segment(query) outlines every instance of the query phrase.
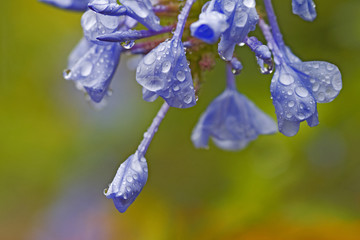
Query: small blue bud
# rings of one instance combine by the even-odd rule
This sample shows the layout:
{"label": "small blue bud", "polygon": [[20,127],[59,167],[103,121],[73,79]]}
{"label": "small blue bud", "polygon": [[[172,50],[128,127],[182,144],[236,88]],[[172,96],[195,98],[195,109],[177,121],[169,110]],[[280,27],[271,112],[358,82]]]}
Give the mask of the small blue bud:
{"label": "small blue bud", "polygon": [[190,25],[191,35],[193,36],[204,41],[205,42],[211,44],[217,42],[220,36],[229,26],[229,25],[226,21],[227,19],[225,15],[214,11],[210,12],[204,12],[200,14],[199,19],[199,20]]}
{"label": "small blue bud", "polygon": [[292,0],[292,9],[294,14],[298,15],[303,19],[307,21],[313,21],[316,17],[317,15],[315,7],[316,7],[314,2],[312,1],[314,0]]}
{"label": "small blue bud", "polygon": [[143,156],[139,156],[138,151],[132,155],[124,162],[120,166],[115,176],[108,189],[104,193],[106,197],[113,200],[115,206],[119,212],[124,213],[127,209],[135,200],[140,193],[144,186],[147,180],[148,176],[148,168],[146,160]]}

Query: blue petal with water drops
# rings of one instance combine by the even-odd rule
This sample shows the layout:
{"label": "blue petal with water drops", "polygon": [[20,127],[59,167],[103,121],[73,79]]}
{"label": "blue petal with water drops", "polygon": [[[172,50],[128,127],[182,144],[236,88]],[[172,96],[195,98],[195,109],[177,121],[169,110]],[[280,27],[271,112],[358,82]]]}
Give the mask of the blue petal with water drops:
{"label": "blue petal with water drops", "polygon": [[122,48],[118,43],[109,43],[106,45],[100,45],[90,42],[83,38],[70,55],[68,65],[68,69],[64,71],[64,78],[68,80],[72,80],[77,84],[78,88],[86,90],[91,98],[95,102],[100,102],[106,94],[112,78],[118,65]]}
{"label": "blue petal with water drops", "polygon": [[278,121],[279,131],[288,136],[293,136],[298,132],[300,122],[306,120],[311,127],[315,126],[319,123],[316,103],[325,103],[334,100],[339,93],[342,87],[341,75],[339,69],[331,63],[319,61],[306,62],[302,62],[290,55],[294,62],[290,62],[277,66],[271,85],[271,91]]}
{"label": "blue petal with water drops", "polygon": [[316,17],[317,15],[315,7],[316,7],[314,2],[312,1],[314,0],[292,0],[292,10],[294,14],[298,15],[303,19],[307,21],[313,21]]}
{"label": "blue petal with water drops", "polygon": [[137,82],[147,90],[161,96],[170,106],[178,108],[186,108],[194,106],[196,104],[194,88],[190,69],[187,62],[182,42],[177,39],[171,39],[160,44],[145,56],[140,62],[137,68],[136,77]]}
{"label": "blue petal with water drops", "polygon": [[127,29],[126,23],[126,17],[109,16],[100,14],[95,12],[91,10],[87,10],[83,15],[81,19],[81,24],[83,28],[84,35],[88,40],[98,44],[108,44],[96,38],[104,34],[112,33],[119,29],[119,28],[123,28]]}
{"label": "blue petal with water drops", "polygon": [[244,41],[249,32],[255,30],[256,25],[259,19],[255,6],[256,5],[255,0],[239,0],[235,1],[231,0],[225,0],[221,1],[217,0],[219,1],[219,6],[226,16],[228,16],[228,20],[229,28],[222,34],[220,44],[219,42],[218,49],[219,55],[224,59],[228,61],[233,57],[233,53],[236,45]]}
{"label": "blue petal with water drops", "polygon": [[226,20],[228,20],[227,19],[226,15],[220,13],[215,11],[211,11],[209,12],[204,12],[199,15],[199,20],[191,24],[190,28],[191,32],[191,35],[207,43],[212,44],[218,41],[218,40],[220,36],[229,26],[229,25]]}
{"label": "blue petal with water drops", "polygon": [[114,204],[118,211],[122,213],[126,211],[129,206],[133,203],[143,188],[146,183],[148,176],[148,168],[146,160],[143,156],[139,156],[138,151],[132,155],[124,162],[120,166],[114,178],[109,187],[105,192],[106,197],[113,200]]}
{"label": "blue petal with water drops", "polygon": [[90,0],[38,0],[41,2],[52,5],[59,8],[76,11],[86,11],[88,8],[88,4]]}
{"label": "blue petal with water drops", "polygon": [[277,132],[276,123],[267,115],[259,109],[248,99],[234,89],[228,88],[209,105],[207,109],[202,115],[192,133],[191,139],[196,148],[207,148],[209,139],[211,137],[214,143],[220,148],[227,150],[240,150],[246,147],[248,143],[256,139],[259,134],[272,134]]}

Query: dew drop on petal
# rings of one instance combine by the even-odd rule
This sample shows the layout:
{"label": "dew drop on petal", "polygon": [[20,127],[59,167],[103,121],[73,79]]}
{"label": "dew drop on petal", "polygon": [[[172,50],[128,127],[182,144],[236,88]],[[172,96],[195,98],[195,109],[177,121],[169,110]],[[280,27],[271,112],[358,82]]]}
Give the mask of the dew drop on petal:
{"label": "dew drop on petal", "polygon": [[295,90],[296,94],[300,97],[304,97],[303,98],[308,96],[309,93],[308,92],[306,88],[302,87],[297,87]]}
{"label": "dew drop on petal", "polygon": [[82,65],[81,70],[81,74],[84,78],[85,77],[89,76],[92,70],[93,66],[94,65],[90,62],[89,61],[85,61]]}
{"label": "dew drop on petal", "polygon": [[171,62],[169,61],[165,61],[164,63],[163,61],[162,68],[162,72],[165,73],[169,72],[169,71],[171,67]]}
{"label": "dew drop on petal", "polygon": [[294,81],[294,77],[288,74],[281,74],[279,80],[283,85],[289,85],[293,83]]}
{"label": "dew drop on petal", "polygon": [[185,80],[185,76],[184,72],[180,71],[178,71],[176,75],[177,80],[180,80],[178,81],[183,82]]}

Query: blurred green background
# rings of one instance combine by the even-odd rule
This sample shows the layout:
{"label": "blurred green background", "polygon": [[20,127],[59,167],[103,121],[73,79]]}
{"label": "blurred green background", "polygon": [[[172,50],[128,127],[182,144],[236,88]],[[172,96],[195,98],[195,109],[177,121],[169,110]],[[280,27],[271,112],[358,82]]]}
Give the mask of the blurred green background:
{"label": "blurred green background", "polygon": [[[125,214],[118,213],[112,203],[102,195],[102,191],[112,179],[120,163],[133,153],[162,102],[148,103],[141,100],[141,89],[134,79],[134,73],[126,69],[129,58],[124,56],[112,84],[113,96],[108,99],[108,106],[100,111],[94,109],[71,83],[62,79],[62,73],[69,53],[82,36],[80,21],[81,14],[59,10],[32,0],[2,1],[0,51],[0,240],[32,239],[86,240],[129,239],[143,240],[188,239],[296,240],[345,240],[360,239],[360,113],[359,109],[360,71],[359,63],[360,49],[360,0],[316,0],[318,18],[311,24],[291,14],[291,0],[273,0],[285,41],[302,60],[326,60],[339,66],[343,76],[343,90],[334,102],[318,105],[320,126],[310,129],[306,124],[302,124],[299,134],[291,138],[278,134],[274,136],[261,136],[242,152],[226,152],[218,149],[212,144],[209,150],[197,150],[191,145],[190,134],[198,118],[212,99],[221,93],[224,87],[224,67],[220,62],[213,73],[208,73],[197,106],[187,110],[171,109],[149,149],[147,156],[150,174],[147,184],[138,198]],[[243,73],[238,77],[238,88],[266,112],[275,117],[269,91],[270,77],[259,73],[252,53],[245,47],[238,50],[244,65]],[[259,10],[263,8],[258,0]]]}

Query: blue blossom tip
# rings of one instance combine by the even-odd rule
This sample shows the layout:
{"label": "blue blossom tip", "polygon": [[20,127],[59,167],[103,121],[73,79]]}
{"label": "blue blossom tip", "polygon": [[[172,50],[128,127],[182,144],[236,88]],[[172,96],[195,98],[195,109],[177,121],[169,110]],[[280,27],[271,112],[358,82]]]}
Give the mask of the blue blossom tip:
{"label": "blue blossom tip", "polygon": [[259,134],[272,134],[277,132],[277,127],[275,122],[268,116],[259,109],[248,99],[234,89],[227,88],[224,92],[213,101],[202,115],[192,133],[191,139],[195,147],[200,148],[207,148],[210,136],[214,142],[220,149],[235,151],[241,150],[246,147],[248,143],[256,139]]}
{"label": "blue blossom tip", "polygon": [[313,0],[292,0],[292,10],[294,14],[298,15],[303,19],[307,21],[314,21],[317,15],[315,7],[316,7],[315,2],[314,4]]}
{"label": "blue blossom tip", "polygon": [[190,69],[187,62],[182,42],[177,39],[171,39],[160,44],[145,56],[140,62],[137,68],[136,77],[137,82],[147,90],[161,96],[170,106],[178,108],[186,108],[194,106],[196,104],[195,93]]}
{"label": "blue blossom tip", "polygon": [[212,12],[205,12],[200,14],[199,19],[198,21],[190,25],[191,35],[197,38],[202,40],[207,43],[212,44],[218,41],[219,38],[222,33],[227,29],[229,25],[226,21],[227,19],[225,15],[214,11]]}
{"label": "blue blossom tip", "polygon": [[146,160],[143,156],[140,156],[137,151],[136,153],[132,155],[124,162],[120,166],[115,176],[108,189],[103,192],[108,199],[112,199],[116,208],[122,213],[126,211],[128,207],[132,204],[140,193],[144,186],[147,180],[148,176],[148,168]]}

